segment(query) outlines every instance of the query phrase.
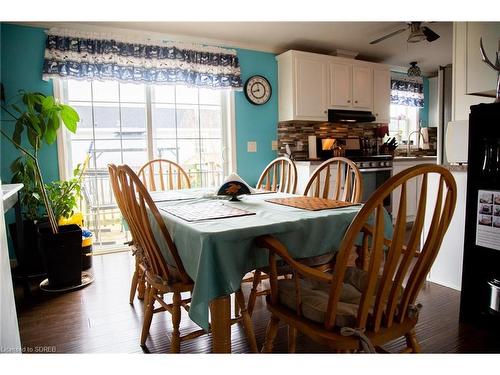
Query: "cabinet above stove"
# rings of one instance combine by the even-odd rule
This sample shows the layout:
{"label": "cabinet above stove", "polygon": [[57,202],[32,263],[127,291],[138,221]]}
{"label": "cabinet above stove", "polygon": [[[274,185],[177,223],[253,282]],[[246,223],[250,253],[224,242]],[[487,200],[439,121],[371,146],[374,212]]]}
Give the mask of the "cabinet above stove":
{"label": "cabinet above stove", "polygon": [[279,121],[328,121],[328,109],[334,109],[372,111],[376,118],[375,122],[385,123],[389,122],[390,94],[390,73],[389,66],[370,62],[326,55],[291,50],[277,56],[279,84],[278,85]]}

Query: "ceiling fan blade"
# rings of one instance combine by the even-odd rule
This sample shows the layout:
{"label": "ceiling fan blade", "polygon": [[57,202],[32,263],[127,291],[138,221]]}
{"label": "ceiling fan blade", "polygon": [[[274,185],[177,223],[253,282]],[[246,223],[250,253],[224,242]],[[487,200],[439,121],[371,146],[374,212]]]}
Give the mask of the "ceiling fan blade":
{"label": "ceiling fan blade", "polygon": [[391,37],[401,33],[407,30],[407,28],[403,28],[386,35],[380,38],[370,42],[369,44],[375,44],[380,42]]}
{"label": "ceiling fan blade", "polygon": [[425,36],[427,41],[432,42],[440,38],[440,36],[429,28],[425,26],[421,28],[421,29]]}

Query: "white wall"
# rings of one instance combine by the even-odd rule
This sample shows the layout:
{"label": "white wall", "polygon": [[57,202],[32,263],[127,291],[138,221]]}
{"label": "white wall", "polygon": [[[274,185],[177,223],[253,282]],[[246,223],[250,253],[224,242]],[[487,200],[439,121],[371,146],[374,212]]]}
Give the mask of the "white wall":
{"label": "white wall", "polygon": [[[477,34],[478,29],[484,28],[499,27],[492,23],[477,23],[455,22],[453,28],[453,67],[452,106],[452,120],[468,120],[470,106],[481,103],[489,103],[493,102],[494,98],[489,98],[471,95],[466,95],[467,89],[467,61],[468,51],[474,47],[467,44],[467,39],[468,33],[472,33]],[[483,81],[484,70],[477,71],[476,78]],[[494,57],[489,56],[491,60]]]}
{"label": "white wall", "polygon": [[[466,190],[467,174],[464,172],[452,172],[457,184],[457,201],[454,214],[452,220],[443,240],[441,247],[428,276],[428,280],[438,284],[458,290],[461,290],[461,285],[463,254],[463,249],[465,229],[464,225],[465,221],[465,212]],[[429,189],[424,233],[428,232],[437,193]],[[439,177],[435,174],[429,174],[429,188],[432,186],[437,187],[439,183]]]}
{"label": "white wall", "polygon": [[16,353],[20,353],[21,346],[16,311],[12,282],[6,235],[5,221],[3,212],[1,186],[0,181],[0,353],[12,352]]}
{"label": "white wall", "polygon": [[[500,39],[500,23],[479,23],[455,22],[453,28],[453,60],[452,93],[452,120],[468,120],[471,105],[494,102],[492,98],[471,95],[467,95],[467,80],[472,74],[478,82],[489,82],[492,76],[488,69],[482,69],[482,61],[471,60],[473,56],[477,56],[478,42],[472,44],[471,40],[476,40],[478,35],[489,35],[488,44],[491,51],[491,45],[496,39],[491,37],[496,33]],[[464,236],[466,187],[467,179],[466,172],[452,172],[457,184],[457,202],[453,218],[444,239],[440,250],[428,277],[430,281],[455,289],[460,290],[461,286]],[[435,201],[435,193],[429,189],[428,206],[431,207]],[[429,230],[428,226],[431,221],[430,213],[426,215],[425,226],[425,231]],[[429,186],[437,186],[438,181],[430,178]],[[469,62],[469,70],[466,68]],[[486,49],[486,39],[484,39],[485,45]],[[481,68],[479,70],[477,62]]]}

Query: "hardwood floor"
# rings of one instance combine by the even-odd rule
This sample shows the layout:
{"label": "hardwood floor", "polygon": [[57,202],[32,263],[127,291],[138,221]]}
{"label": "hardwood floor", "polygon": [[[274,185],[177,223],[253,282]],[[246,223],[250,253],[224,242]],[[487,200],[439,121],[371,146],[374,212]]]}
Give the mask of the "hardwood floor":
{"label": "hardwood floor", "polygon": [[[24,300],[21,288],[16,287],[16,297],[22,345],[31,353],[43,349],[60,353],[143,353],[139,343],[143,312],[143,302],[136,299],[132,306],[127,302],[133,266],[133,258],[128,252],[94,256],[93,264],[94,283],[80,290],[64,294],[49,294],[41,292],[33,285],[33,297]],[[458,323],[460,292],[431,283],[427,283],[418,299],[423,305],[417,331],[423,353],[500,353],[500,344],[498,333]],[[170,353],[171,326],[168,313],[154,315],[146,349],[153,353]],[[263,344],[269,315],[263,298],[259,298],[253,318],[258,347]],[[181,353],[207,353],[211,351],[211,340],[208,334],[181,344]],[[234,353],[248,353],[249,348],[241,325],[232,325],[232,347]],[[328,349],[299,334],[297,341],[297,353],[327,353]],[[287,352],[287,333],[284,325],[279,331],[275,346],[275,352]],[[190,321],[187,313],[183,312],[181,324],[181,334],[197,329],[196,325]],[[403,349],[403,338],[385,346],[390,352]],[[243,290],[247,296],[249,289]]]}

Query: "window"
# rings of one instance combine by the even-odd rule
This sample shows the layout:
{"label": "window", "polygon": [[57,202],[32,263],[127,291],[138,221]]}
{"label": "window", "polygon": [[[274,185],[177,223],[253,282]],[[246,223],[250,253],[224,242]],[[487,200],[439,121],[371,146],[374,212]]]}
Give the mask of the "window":
{"label": "window", "polygon": [[109,180],[107,167],[108,163],[127,164],[136,171],[148,160],[163,158],[175,161],[183,167],[189,175],[192,187],[216,187],[231,168],[229,158],[222,154],[229,150],[228,140],[231,136],[227,116],[229,94],[225,91],[193,88],[179,85],[160,85],[128,84],[111,81],[89,81],[67,80],[61,82],[62,100],[75,108],[79,113],[81,120],[76,134],[65,133],[62,138],[65,150],[60,157],[67,171],[71,171],[89,155],[89,166],[84,176],[82,208],[87,226],[94,234],[94,244],[98,247],[120,246],[128,240],[126,226],[115,203]]}
{"label": "window", "polygon": [[[395,137],[400,145],[406,144],[409,134],[413,131],[419,130],[419,112],[420,108],[411,106],[392,104],[390,106],[390,112],[389,137]],[[412,140],[414,143],[414,138],[412,135]]]}

